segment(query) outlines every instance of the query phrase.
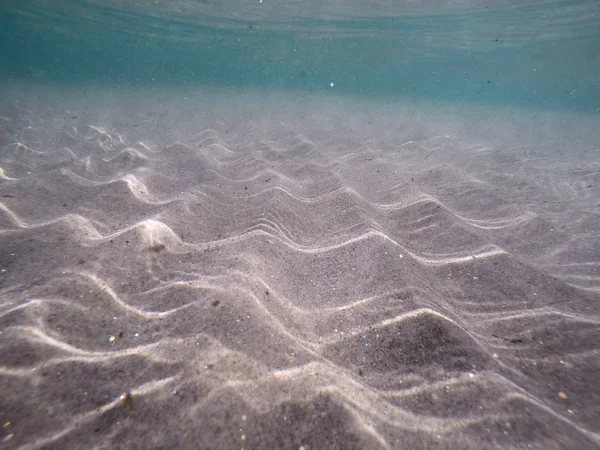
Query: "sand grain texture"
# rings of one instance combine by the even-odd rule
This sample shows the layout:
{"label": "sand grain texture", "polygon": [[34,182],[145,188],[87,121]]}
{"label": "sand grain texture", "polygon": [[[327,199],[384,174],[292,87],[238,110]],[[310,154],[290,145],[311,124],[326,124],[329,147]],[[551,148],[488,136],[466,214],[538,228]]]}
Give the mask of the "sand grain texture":
{"label": "sand grain texture", "polygon": [[[463,135],[430,135],[407,124],[386,135],[381,129],[369,136],[323,121],[320,125],[265,118],[264,124],[212,115],[182,123],[165,114],[72,111],[69,106],[35,108],[7,102],[1,114],[0,239],[0,409],[4,447],[27,448],[385,449],[600,448],[599,346],[600,338],[598,215],[600,164],[594,154],[572,159],[519,147],[485,148]],[[129,391],[133,399],[129,409],[120,397]]]}

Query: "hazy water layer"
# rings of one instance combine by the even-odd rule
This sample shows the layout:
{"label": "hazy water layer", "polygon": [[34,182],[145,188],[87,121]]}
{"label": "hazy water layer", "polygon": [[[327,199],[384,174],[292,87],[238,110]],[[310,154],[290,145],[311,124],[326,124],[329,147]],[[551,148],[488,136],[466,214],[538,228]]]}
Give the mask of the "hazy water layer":
{"label": "hazy water layer", "polygon": [[439,2],[428,9],[405,1],[401,6],[374,2],[346,5],[285,2],[174,2],[160,3],[71,1],[51,2],[27,0],[17,2],[10,0],[0,5],[0,69],[3,77],[69,83],[100,83],[136,85],[214,86],[295,90],[303,92],[325,91],[371,97],[419,98],[466,103],[516,105],[595,112],[600,108],[600,54],[600,3],[595,1],[499,3],[495,5]]}

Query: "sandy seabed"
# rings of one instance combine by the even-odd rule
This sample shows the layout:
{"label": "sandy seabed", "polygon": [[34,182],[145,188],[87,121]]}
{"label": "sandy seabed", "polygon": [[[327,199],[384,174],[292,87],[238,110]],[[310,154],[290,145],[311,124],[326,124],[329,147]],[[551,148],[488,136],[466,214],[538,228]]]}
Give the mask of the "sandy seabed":
{"label": "sandy seabed", "polygon": [[4,83],[0,88],[0,413],[2,448],[222,449],[600,449],[600,160],[599,117],[539,111],[350,99],[331,94],[312,97],[280,93],[186,90],[150,91],[106,87],[61,89]]}

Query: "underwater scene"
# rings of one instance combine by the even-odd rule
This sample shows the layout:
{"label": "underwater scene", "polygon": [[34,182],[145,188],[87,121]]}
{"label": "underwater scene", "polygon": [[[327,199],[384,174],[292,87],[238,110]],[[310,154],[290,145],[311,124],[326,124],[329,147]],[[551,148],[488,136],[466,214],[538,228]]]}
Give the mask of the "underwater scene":
{"label": "underwater scene", "polygon": [[0,10],[0,449],[372,449],[383,450],[600,449],[600,1],[584,0],[2,0]]}

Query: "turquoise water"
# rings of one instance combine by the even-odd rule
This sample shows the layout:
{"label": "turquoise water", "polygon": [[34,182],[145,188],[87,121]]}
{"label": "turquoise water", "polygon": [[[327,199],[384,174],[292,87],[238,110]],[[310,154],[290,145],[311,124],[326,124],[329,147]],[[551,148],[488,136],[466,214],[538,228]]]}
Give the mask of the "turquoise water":
{"label": "turquoise water", "polygon": [[529,106],[596,113],[600,108],[600,2],[593,0],[571,1],[448,3],[430,1],[427,7],[407,2],[387,3],[288,2],[254,1],[232,2],[146,2],[5,0],[0,7],[0,67],[2,79],[31,80],[61,84],[98,84],[146,86],[205,86],[296,91],[302,93],[329,91],[345,95],[402,99],[423,99],[464,104]]}

